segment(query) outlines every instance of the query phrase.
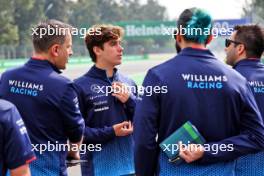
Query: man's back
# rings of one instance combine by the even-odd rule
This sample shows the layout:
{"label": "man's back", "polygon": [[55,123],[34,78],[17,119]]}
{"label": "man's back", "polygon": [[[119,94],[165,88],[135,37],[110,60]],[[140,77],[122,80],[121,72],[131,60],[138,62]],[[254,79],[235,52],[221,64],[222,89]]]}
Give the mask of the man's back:
{"label": "man's back", "polygon": [[239,118],[241,110],[240,103],[241,96],[240,92],[244,91],[246,82],[241,76],[215,58],[208,50],[200,50],[188,48],[184,50],[177,56],[171,60],[157,67],[152,69],[152,72],[158,76],[161,81],[160,84],[168,86],[168,93],[161,94],[162,100],[162,105],[166,111],[161,112],[160,124],[169,125],[171,126],[164,128],[160,127],[159,140],[162,141],[189,119],[194,125],[195,125],[208,142],[221,140],[239,133]]}
{"label": "man's back", "polygon": [[234,68],[236,70],[242,75],[246,78],[251,88],[254,95],[260,111],[263,118],[264,116],[264,64],[261,63],[259,59],[244,59],[246,60],[242,60],[235,65]]}
{"label": "man's back", "polygon": [[58,74],[59,71],[47,61],[31,59],[23,66],[6,72],[2,75],[1,82],[1,93],[3,98],[9,100],[17,106],[24,120],[29,132],[29,135],[35,147],[34,149],[39,159],[37,161],[39,169],[45,169],[56,172],[60,172],[60,168],[65,171],[65,161],[67,150],[57,146],[60,144],[66,144],[68,138],[78,141],[82,133],[82,119],[78,107],[78,101],[72,86],[71,81],[63,77]]}
{"label": "man's back", "polygon": [[[49,140],[54,142],[60,138],[62,140],[66,140],[66,136],[62,138],[58,136],[64,136],[61,130],[63,126],[62,127],[62,123],[57,123],[62,121],[59,110],[55,108],[59,105],[61,97],[65,91],[66,85],[67,84],[66,80],[59,80],[63,78],[60,76],[47,65],[47,67],[43,66],[36,67],[26,64],[27,65],[8,71],[2,75],[2,81],[3,85],[1,90],[2,92],[3,98],[7,99],[14,103],[18,108],[21,113],[24,120],[29,129],[30,136],[33,143],[38,143],[40,144]],[[39,62],[44,62],[42,61],[36,61]]]}
{"label": "man's back", "polygon": [[[156,131],[158,135],[158,144],[170,135],[187,121],[191,121],[197,128],[210,146],[209,153],[205,152],[204,156],[199,161],[205,163],[212,163],[234,159],[242,154],[259,148],[262,140],[263,126],[261,118],[246,81],[242,76],[226,66],[218,60],[207,50],[189,48],[185,48],[174,58],[161,65],[155,67],[149,71],[144,81],[143,86],[167,86],[167,92],[163,93],[154,94],[149,97],[144,96],[136,111],[135,120],[136,156],[136,163],[138,163],[138,168],[142,168],[142,171],[152,170],[156,159],[156,165],[159,154],[164,154],[153,144]],[[250,136],[238,135],[247,131],[250,127]],[[232,171],[233,163],[227,164]],[[253,144],[250,140],[254,140],[258,144]],[[224,145],[222,150],[219,149],[220,145]],[[152,158],[146,157],[152,153]],[[200,173],[198,168],[192,168]],[[143,163],[148,166],[139,166]],[[218,172],[224,167],[220,166]]]}
{"label": "man's back", "polygon": [[[236,63],[234,67],[233,68],[246,78],[250,86],[255,98],[261,114],[263,120],[264,114],[264,66],[259,59],[255,58],[257,59],[244,59]],[[264,154],[263,151],[255,154],[252,154],[244,156],[238,159],[236,163],[237,165],[236,169],[236,173],[242,176],[247,175],[252,175],[256,176],[263,175],[263,158]]]}

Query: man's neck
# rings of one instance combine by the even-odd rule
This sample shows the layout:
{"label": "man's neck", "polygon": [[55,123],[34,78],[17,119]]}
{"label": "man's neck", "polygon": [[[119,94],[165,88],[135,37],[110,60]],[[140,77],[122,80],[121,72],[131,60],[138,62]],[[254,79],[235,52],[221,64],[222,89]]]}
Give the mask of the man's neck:
{"label": "man's neck", "polygon": [[112,66],[108,66],[105,64],[100,63],[96,63],[95,66],[100,69],[106,70],[107,76],[108,77],[113,77],[114,71],[114,67]]}

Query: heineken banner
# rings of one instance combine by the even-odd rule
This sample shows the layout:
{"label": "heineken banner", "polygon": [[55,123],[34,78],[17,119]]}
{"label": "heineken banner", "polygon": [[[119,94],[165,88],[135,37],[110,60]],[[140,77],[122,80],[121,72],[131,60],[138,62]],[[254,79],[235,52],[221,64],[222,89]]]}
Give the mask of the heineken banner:
{"label": "heineken banner", "polygon": [[[116,23],[117,25],[122,26],[125,30],[125,38],[128,40],[132,38],[134,39],[136,38],[140,39],[141,38],[158,38],[163,39],[161,38],[167,39],[170,37],[172,37],[173,33],[176,28],[176,21],[137,21],[131,22],[127,21],[129,22],[120,22]],[[250,23],[250,21],[247,17],[242,19],[222,20],[215,20],[213,26],[212,30],[214,35],[226,36],[231,34],[233,30],[234,25]]]}

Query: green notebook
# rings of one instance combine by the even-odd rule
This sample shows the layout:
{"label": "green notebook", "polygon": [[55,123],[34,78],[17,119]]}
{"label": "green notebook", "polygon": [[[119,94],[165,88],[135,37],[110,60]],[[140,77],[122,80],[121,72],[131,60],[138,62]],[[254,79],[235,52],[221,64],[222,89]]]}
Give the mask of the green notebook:
{"label": "green notebook", "polygon": [[180,163],[182,162],[182,160],[179,156],[178,144],[181,140],[182,144],[204,144],[205,142],[205,140],[195,127],[191,122],[187,121],[186,123],[179,128],[168,137],[159,144],[160,147],[163,152],[165,152],[169,159],[169,162]]}

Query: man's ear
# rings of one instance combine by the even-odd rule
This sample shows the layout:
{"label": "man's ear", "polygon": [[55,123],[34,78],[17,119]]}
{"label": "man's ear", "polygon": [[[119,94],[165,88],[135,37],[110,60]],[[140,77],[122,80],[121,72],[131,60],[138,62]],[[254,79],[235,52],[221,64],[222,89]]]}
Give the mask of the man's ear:
{"label": "man's ear", "polygon": [[239,44],[238,46],[237,44],[237,49],[238,55],[242,55],[245,51],[245,45],[243,44]]}
{"label": "man's ear", "polygon": [[55,44],[51,46],[49,50],[49,53],[52,55],[50,56],[58,57],[59,55],[59,44]]}
{"label": "man's ear", "polygon": [[180,43],[182,40],[182,35],[181,37],[178,33],[175,38],[176,42]]}
{"label": "man's ear", "polygon": [[93,51],[96,55],[100,55],[102,50],[100,47],[96,46],[93,47]]}
{"label": "man's ear", "polygon": [[212,33],[207,39],[205,45],[207,45],[212,41],[213,37]]}

